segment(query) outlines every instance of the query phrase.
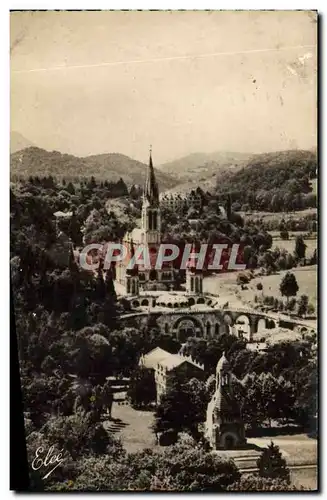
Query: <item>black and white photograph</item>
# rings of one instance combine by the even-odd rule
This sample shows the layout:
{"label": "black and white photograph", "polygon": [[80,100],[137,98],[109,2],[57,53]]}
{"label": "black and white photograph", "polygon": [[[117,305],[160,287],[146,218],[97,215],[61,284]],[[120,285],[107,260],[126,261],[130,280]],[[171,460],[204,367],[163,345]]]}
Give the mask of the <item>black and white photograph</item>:
{"label": "black and white photograph", "polygon": [[175,492],[186,493],[285,492],[317,492],[319,488],[318,322],[319,318],[318,269],[319,229],[318,200],[318,12],[314,10],[19,10],[10,12],[10,271],[13,351],[17,354],[17,381],[21,394],[21,420],[30,492]]}

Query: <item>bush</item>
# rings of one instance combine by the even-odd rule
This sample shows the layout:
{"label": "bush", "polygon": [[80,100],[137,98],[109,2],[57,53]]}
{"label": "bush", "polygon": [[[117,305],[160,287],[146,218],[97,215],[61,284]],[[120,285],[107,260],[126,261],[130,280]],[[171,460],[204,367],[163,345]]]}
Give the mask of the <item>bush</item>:
{"label": "bush", "polygon": [[256,492],[265,491],[293,491],[304,490],[304,487],[297,488],[293,485],[291,485],[287,482],[279,479],[275,479],[265,478],[251,474],[249,475],[242,476],[239,482],[235,483],[227,488],[227,491],[240,491],[244,492],[249,491],[258,491]]}
{"label": "bush", "polygon": [[174,430],[168,430],[164,432],[162,432],[159,436],[159,445],[162,446],[168,446],[172,445],[176,443],[178,438],[178,433]]}
{"label": "bush", "polygon": [[259,470],[259,475],[265,478],[276,479],[284,481],[288,484],[290,483],[290,472],[286,465],[286,461],[283,457],[278,446],[276,446],[271,440],[271,444],[265,449],[263,451],[261,455],[257,461],[257,466]]}
{"label": "bush", "polygon": [[289,238],[289,232],[285,229],[280,231],[280,236],[282,240],[288,240]]}
{"label": "bush", "polygon": [[307,309],[307,314],[310,315],[314,314],[315,312],[315,308],[312,303],[309,303]]}
{"label": "bush", "polygon": [[237,285],[246,284],[250,282],[250,278],[249,274],[248,274],[244,272],[239,272],[237,276]]}

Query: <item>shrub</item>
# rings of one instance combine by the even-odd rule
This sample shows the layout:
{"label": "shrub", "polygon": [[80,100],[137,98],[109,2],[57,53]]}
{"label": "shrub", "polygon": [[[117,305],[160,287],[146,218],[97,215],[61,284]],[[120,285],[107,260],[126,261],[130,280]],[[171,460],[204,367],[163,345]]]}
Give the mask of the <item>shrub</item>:
{"label": "shrub", "polygon": [[237,283],[238,285],[245,284],[249,283],[250,279],[250,277],[247,273],[243,272],[239,272],[237,276]]}
{"label": "shrub", "polygon": [[289,232],[285,229],[280,231],[280,236],[282,240],[288,240],[289,238]]}

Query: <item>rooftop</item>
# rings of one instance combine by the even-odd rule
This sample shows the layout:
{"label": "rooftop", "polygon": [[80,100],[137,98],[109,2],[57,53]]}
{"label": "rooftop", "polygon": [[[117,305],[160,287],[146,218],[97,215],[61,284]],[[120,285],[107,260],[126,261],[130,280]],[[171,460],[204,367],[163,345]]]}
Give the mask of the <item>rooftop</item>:
{"label": "rooftop", "polygon": [[165,367],[169,371],[176,367],[181,365],[186,362],[191,364],[203,370],[204,369],[203,365],[201,365],[195,361],[189,356],[185,356],[177,354],[173,355],[171,355],[163,358],[159,363],[161,366]]}
{"label": "rooftop", "polygon": [[168,356],[172,356],[172,354],[158,347],[155,348],[148,353],[142,356],[140,360],[140,364],[145,367],[148,368],[153,368],[162,360],[166,357]]}

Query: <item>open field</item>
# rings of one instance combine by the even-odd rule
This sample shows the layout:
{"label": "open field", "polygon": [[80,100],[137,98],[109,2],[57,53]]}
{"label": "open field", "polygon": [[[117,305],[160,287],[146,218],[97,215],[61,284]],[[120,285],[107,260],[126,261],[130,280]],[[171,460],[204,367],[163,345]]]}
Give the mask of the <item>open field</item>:
{"label": "open field", "polygon": [[[289,253],[293,253],[295,248],[295,239],[283,240],[279,238],[273,239],[272,249],[273,249],[277,247],[280,249],[284,249],[288,251]],[[306,257],[309,258],[313,256],[314,250],[318,247],[318,243],[317,239],[305,239],[304,241],[307,246],[306,251]]]}
{"label": "open field", "polygon": [[112,408],[112,421],[107,421],[104,423],[104,427],[115,434],[115,436],[121,438],[124,447],[130,454],[139,451],[145,448],[152,448],[156,447],[155,436],[151,429],[151,426],[153,422],[153,412],[149,411],[143,411],[135,410],[128,405],[120,405],[116,402],[114,402]]}
{"label": "open field", "polygon": [[301,468],[291,470],[291,481],[298,489],[302,486],[307,489],[315,491],[318,487],[317,468]]}
{"label": "open field", "polygon": [[[295,275],[299,288],[298,297],[303,294],[308,295],[310,301],[317,310],[317,265],[313,266],[308,266],[295,268],[290,271]],[[252,295],[254,301],[254,295],[260,293],[256,289],[256,284],[261,282],[263,286],[263,293],[266,295],[272,295],[282,300],[282,296],[279,289],[280,284],[283,277],[287,271],[280,271],[278,274],[269,276],[257,277],[250,282],[249,290],[240,291],[242,297],[246,300],[251,300]]]}
{"label": "open field", "polygon": [[248,441],[261,448],[269,445],[272,440],[280,449],[287,462],[287,464],[291,466],[296,465],[310,465],[317,464],[317,440],[309,437],[305,434],[297,434],[295,435],[280,435],[270,438],[271,437],[249,438]]}
{"label": "open field", "polygon": [[[216,294],[225,300],[229,302],[230,306],[241,306],[245,304],[254,304],[254,295],[259,295],[262,293],[257,290],[256,286],[260,281],[263,286],[263,291],[264,295],[271,295],[280,299],[282,298],[279,288],[282,278],[286,271],[281,271],[277,274],[266,276],[255,277],[247,286],[248,290],[243,290],[236,284],[237,273],[226,273],[205,278],[203,287],[205,292]],[[297,280],[299,287],[298,297],[303,294],[308,295],[310,301],[317,309],[317,265],[300,267],[291,270]]]}
{"label": "open field", "polygon": [[[317,489],[317,440],[309,438],[306,434],[297,434],[295,435],[279,435],[272,438],[274,444],[278,445],[282,454],[291,470],[291,481],[298,489],[302,486],[313,491]],[[237,465],[245,474],[253,472],[257,469],[256,462],[260,454],[259,449],[262,449],[270,444],[271,438],[263,437],[258,438],[248,438],[248,443],[254,446],[253,450],[225,450],[219,453],[226,457],[234,459]],[[246,469],[250,469],[248,473]]]}
{"label": "open field", "polygon": [[238,212],[245,220],[250,219],[256,219],[261,218],[265,221],[278,220],[278,221],[292,219],[299,219],[312,214],[317,213],[317,208],[309,208],[300,211],[292,212],[267,212],[261,211],[245,212],[241,212],[243,211]]}

